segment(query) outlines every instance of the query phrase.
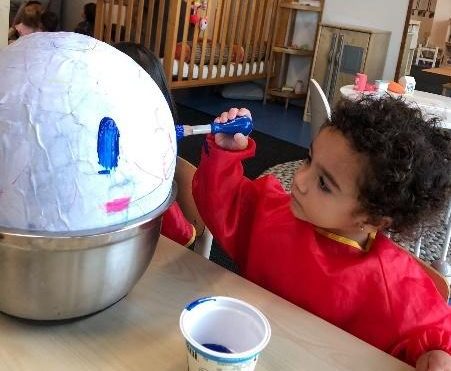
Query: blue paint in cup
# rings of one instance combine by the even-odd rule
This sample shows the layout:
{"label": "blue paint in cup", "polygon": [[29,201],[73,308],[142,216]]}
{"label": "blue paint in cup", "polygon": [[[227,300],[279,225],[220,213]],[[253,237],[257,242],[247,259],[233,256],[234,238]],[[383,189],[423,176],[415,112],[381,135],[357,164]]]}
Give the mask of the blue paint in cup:
{"label": "blue paint in cup", "polygon": [[257,309],[244,301],[228,297],[215,296],[215,297],[200,298],[188,304],[183,311],[180,318],[180,329],[185,338],[188,355],[188,364],[189,370],[205,369],[207,371],[216,371],[219,367],[224,371],[240,369],[242,371],[250,371],[254,370],[259,355],[268,343],[271,335],[271,331],[269,323],[265,316]]}

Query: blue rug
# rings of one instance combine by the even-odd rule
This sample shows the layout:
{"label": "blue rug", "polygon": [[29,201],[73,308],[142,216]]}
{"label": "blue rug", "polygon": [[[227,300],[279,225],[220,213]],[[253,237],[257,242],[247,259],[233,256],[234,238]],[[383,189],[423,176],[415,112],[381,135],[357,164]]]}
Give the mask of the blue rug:
{"label": "blue rug", "polygon": [[[222,112],[227,110],[232,107],[247,108],[251,111],[255,129],[260,132],[302,147],[308,147],[310,143],[310,125],[302,121],[303,112],[303,108],[291,105],[285,110],[284,105],[279,102],[272,102],[265,105],[261,101],[255,100],[246,100],[228,99],[224,98],[216,91],[217,87],[201,87],[196,88],[177,90],[173,91],[173,96],[178,104],[188,107],[215,117]],[[182,122],[186,124],[192,124],[189,122]]]}

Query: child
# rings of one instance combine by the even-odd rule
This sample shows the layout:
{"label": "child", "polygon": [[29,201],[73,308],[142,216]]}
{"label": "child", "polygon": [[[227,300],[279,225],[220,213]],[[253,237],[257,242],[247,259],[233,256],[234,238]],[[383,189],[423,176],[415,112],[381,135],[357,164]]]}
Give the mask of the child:
{"label": "child", "polygon": [[[200,164],[193,181],[193,194],[200,213],[206,224],[220,244],[235,261],[245,277],[377,347],[413,365],[417,364],[417,370],[442,370],[451,368],[451,312],[423,267],[411,256],[380,232],[387,229],[401,231],[427,218],[446,203],[450,193],[450,176],[451,154],[449,137],[434,126],[435,120],[425,121],[419,109],[409,108],[401,100],[385,97],[340,102],[330,121],[326,122],[310,148],[310,156],[301,164],[294,177],[291,194],[287,194],[275,177],[267,176],[252,181],[244,177],[241,161],[254,155],[256,142],[238,133],[233,137],[221,134],[207,137]],[[217,118],[219,123],[240,115],[251,115],[247,109],[232,109]]]}
{"label": "child", "polygon": [[[161,63],[155,55],[149,50],[141,45],[129,42],[122,42],[113,45],[119,50],[130,57],[144,69],[156,83],[162,92],[169,106],[175,123],[177,122],[177,113],[175,104],[168,88],[167,82],[165,77]],[[174,202],[163,215],[162,226],[161,233],[165,236],[184,246],[190,246],[194,243],[196,235],[196,231],[193,225],[186,220],[177,202]]]}
{"label": "child", "polygon": [[56,14],[52,11],[45,10],[41,15],[41,25],[42,31],[49,32],[53,32],[57,31],[58,27],[58,18]]}
{"label": "child", "polygon": [[42,11],[42,6],[34,2],[28,4],[24,7],[19,18],[18,17],[18,22],[14,27],[17,32],[19,36],[24,36],[35,32],[42,31],[41,15]]}
{"label": "child", "polygon": [[79,22],[74,30],[74,32],[90,36],[93,36],[94,32],[95,19],[96,11],[96,4],[94,3],[88,3],[84,5],[83,10],[82,17],[83,21]]}
{"label": "child", "polygon": [[[19,37],[25,34],[34,32],[33,26],[37,29],[39,29],[39,21],[34,21],[40,14],[43,10],[42,3],[39,1],[28,1],[23,3],[19,8],[11,24],[8,34],[8,43],[15,41]],[[23,20],[24,16],[26,18],[25,23],[32,24],[31,30],[27,28],[30,27],[23,24]]]}

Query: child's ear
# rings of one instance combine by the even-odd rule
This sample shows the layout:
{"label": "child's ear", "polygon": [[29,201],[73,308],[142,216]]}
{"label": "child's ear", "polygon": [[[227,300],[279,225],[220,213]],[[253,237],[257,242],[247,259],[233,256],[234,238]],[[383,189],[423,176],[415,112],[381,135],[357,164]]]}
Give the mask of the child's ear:
{"label": "child's ear", "polygon": [[385,217],[371,218],[367,219],[365,223],[365,225],[376,231],[384,230],[391,226],[393,220],[391,217],[383,216]]}

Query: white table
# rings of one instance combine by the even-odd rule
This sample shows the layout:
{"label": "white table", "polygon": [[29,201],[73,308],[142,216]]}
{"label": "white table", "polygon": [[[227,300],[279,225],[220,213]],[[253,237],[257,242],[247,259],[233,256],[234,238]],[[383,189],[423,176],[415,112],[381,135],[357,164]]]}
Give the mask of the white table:
{"label": "white table", "polygon": [[[422,111],[428,115],[434,115],[439,117],[442,121],[442,128],[451,129],[451,97],[444,96],[421,91],[415,90],[413,95],[403,95],[406,102],[416,104]],[[386,92],[360,92],[353,89],[353,85],[346,85],[340,88],[340,92],[342,96],[352,99],[356,98],[363,94],[382,94]],[[389,92],[389,94],[397,97],[400,94]]]}
{"label": "white table", "polygon": [[99,370],[104,371],[187,370],[185,345],[178,324],[180,314],[185,304],[199,297],[211,295],[225,295],[242,299],[258,307],[269,319],[272,329],[271,339],[258,362],[256,371],[292,370],[297,371],[317,370],[326,371],[340,370],[355,371],[409,371],[413,368],[279,297],[169,240],[162,236],[150,266],[133,290],[124,299],[100,313],[77,321],[56,325],[35,325],[0,314],[0,370],[37,371],[76,371]]}

